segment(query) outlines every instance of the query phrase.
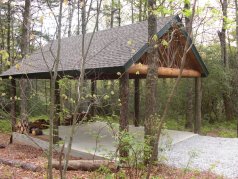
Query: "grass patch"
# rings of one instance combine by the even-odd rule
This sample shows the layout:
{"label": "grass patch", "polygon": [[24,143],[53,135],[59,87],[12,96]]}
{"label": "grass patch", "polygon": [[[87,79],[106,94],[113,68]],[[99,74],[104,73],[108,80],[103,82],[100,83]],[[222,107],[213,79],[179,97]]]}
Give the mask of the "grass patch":
{"label": "grass patch", "polygon": [[3,133],[10,133],[11,131],[11,124],[9,120],[0,120],[0,132]]}
{"label": "grass patch", "polygon": [[[205,135],[217,137],[234,138],[238,137],[237,136],[236,131],[236,127],[237,123],[234,119],[233,121],[218,121],[212,124],[206,121],[202,121],[202,126],[201,130],[202,135]],[[185,131],[189,131],[189,129],[185,129],[185,119],[181,118],[177,120],[173,119],[170,119],[166,120],[166,125],[165,125],[167,129]]]}
{"label": "grass patch", "polygon": [[202,134],[207,135],[217,136],[220,137],[235,138],[237,137],[236,130],[236,125],[237,125],[235,120],[231,121],[228,121],[230,122],[224,121],[216,122],[212,124],[208,123],[209,122],[204,122],[202,128]]}
{"label": "grass patch", "polygon": [[49,120],[49,117],[46,115],[41,115],[39,116],[31,116],[29,117],[29,121],[33,122],[39,119]]}
{"label": "grass patch", "polygon": [[185,119],[181,118],[179,119],[167,119],[165,123],[165,125],[166,129],[175,130],[188,131],[188,129],[185,129]]}

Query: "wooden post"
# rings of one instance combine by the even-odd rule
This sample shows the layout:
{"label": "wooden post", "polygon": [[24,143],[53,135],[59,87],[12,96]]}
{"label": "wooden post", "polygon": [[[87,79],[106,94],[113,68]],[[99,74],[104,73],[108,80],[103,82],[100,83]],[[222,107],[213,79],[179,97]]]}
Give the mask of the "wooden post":
{"label": "wooden post", "polygon": [[135,127],[138,127],[140,123],[139,114],[140,97],[140,82],[139,78],[136,78],[134,81],[134,111],[135,115],[134,122]]}
{"label": "wooden post", "polygon": [[53,143],[57,143],[59,140],[58,128],[60,124],[60,90],[58,81],[56,81],[55,86],[55,116],[54,123],[53,138]]}
{"label": "wooden post", "polygon": [[[119,128],[121,136],[119,137],[122,137],[124,132],[128,132],[129,128],[128,114],[128,110],[129,92],[129,75],[126,71],[121,77],[119,82],[120,84],[120,101],[121,105],[120,110],[120,115]],[[127,157],[128,155],[128,150],[125,149],[125,143],[122,143],[120,140],[119,149],[119,153],[121,157]]]}
{"label": "wooden post", "polygon": [[[12,132],[15,132],[16,130],[15,125],[16,127],[16,98],[15,100],[16,92],[16,83],[15,79],[11,79],[10,84],[11,82],[10,89],[11,105],[11,112],[10,110],[11,118],[11,124]],[[12,137],[11,135],[10,142],[11,143],[13,142]]]}
{"label": "wooden post", "polygon": [[28,102],[29,90],[28,79],[21,78],[19,82],[20,92],[20,99],[21,97],[20,104],[20,115],[21,125],[24,126],[24,130],[27,132],[29,132],[28,119]]}
{"label": "wooden post", "polygon": [[[94,96],[96,93],[96,91],[97,83],[95,79],[94,79],[92,80],[91,81],[91,92],[92,98],[91,103],[94,103]],[[91,108],[91,116],[95,116],[95,105],[93,104]]]}
{"label": "wooden post", "polygon": [[201,132],[201,110],[202,94],[202,87],[201,78],[199,77],[200,78],[195,78],[195,118],[194,129],[194,133],[196,133],[200,134]]}

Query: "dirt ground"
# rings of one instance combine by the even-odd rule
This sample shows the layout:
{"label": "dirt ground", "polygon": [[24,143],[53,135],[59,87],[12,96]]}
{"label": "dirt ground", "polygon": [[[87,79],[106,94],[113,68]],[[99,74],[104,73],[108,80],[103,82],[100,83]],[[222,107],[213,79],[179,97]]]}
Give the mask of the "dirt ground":
{"label": "dirt ground", "polygon": [[[8,144],[9,142],[10,135],[6,134],[0,133],[0,144],[5,144],[7,148],[0,149],[0,158],[6,159],[17,160],[23,162],[34,164],[43,168],[46,168],[47,159],[45,154],[43,150],[33,148],[25,145],[17,144]],[[176,169],[162,165],[154,168],[152,174],[160,178],[167,179],[189,179],[193,178],[204,179],[209,179],[222,178],[208,172],[189,171],[185,171],[180,169]],[[7,166],[9,165],[0,164],[0,179],[46,179],[46,169],[40,172],[36,172],[28,171],[17,167]],[[117,173],[108,175],[97,172],[73,171],[67,171],[67,179],[89,179],[93,178],[97,179],[110,178],[118,178]],[[54,177],[55,179],[59,179],[59,171],[53,169]],[[53,155],[56,160],[59,156],[56,154]],[[128,175],[126,178],[134,178],[133,176],[131,177]],[[130,173],[130,172],[122,170],[125,173]]]}

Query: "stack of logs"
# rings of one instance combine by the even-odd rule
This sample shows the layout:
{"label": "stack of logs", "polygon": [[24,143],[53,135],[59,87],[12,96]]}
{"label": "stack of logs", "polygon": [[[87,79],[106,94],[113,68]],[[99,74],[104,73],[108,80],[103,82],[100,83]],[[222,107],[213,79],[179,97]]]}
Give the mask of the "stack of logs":
{"label": "stack of logs", "polygon": [[18,121],[15,127],[16,131],[17,132],[23,134],[29,133],[29,123],[26,121]]}
{"label": "stack of logs", "polygon": [[16,132],[23,134],[28,133],[32,133],[34,135],[41,135],[43,134],[42,130],[45,129],[47,129],[49,126],[49,122],[43,119],[39,119],[33,122],[29,122],[29,123],[25,121],[26,122],[22,121],[19,121],[16,126]]}
{"label": "stack of logs", "polygon": [[[44,119],[39,119],[33,122],[29,122],[29,123],[26,121],[19,121],[16,125],[16,132],[23,134],[30,133],[34,135],[41,135],[43,134],[42,130],[45,129],[49,128],[49,122]],[[77,113],[77,122],[75,123],[78,123],[83,120],[88,121],[91,119],[91,115],[84,112],[80,112],[82,113]],[[68,126],[73,124],[73,114],[72,114],[65,116],[63,123],[62,121],[62,125]]]}

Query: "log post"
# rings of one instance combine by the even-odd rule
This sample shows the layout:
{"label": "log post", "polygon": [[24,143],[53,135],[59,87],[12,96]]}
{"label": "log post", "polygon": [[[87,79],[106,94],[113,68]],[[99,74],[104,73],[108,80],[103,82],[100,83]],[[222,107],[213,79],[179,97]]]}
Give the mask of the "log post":
{"label": "log post", "polygon": [[[10,84],[11,82],[10,89],[11,105],[11,112],[10,110],[11,118],[11,124],[12,132],[15,132],[16,130],[15,125],[16,127],[16,98],[15,100],[16,92],[16,83],[15,79],[11,79]],[[12,137],[11,135],[10,142],[10,143],[14,142],[12,141]]]}
{"label": "log post", "polygon": [[60,91],[58,79],[55,83],[55,112],[54,123],[53,138],[53,143],[57,143],[59,140],[58,127],[60,124]]}
{"label": "log post", "polygon": [[97,83],[95,79],[91,80],[91,97],[92,95],[91,103],[93,104],[91,108],[91,116],[95,116],[95,105],[93,103],[95,102],[94,97],[94,96],[96,93],[96,91]]}
{"label": "log post", "polygon": [[24,130],[25,132],[29,132],[29,127],[28,110],[28,105],[29,89],[28,79],[22,78],[19,80],[20,94],[20,99],[21,97],[20,104],[20,115],[21,125],[24,126]]}
{"label": "log post", "polygon": [[[127,133],[129,129],[128,112],[129,91],[129,75],[126,71],[121,77],[119,82],[120,84],[120,101],[121,105],[120,110],[120,120],[119,122],[120,140],[123,136],[123,134]],[[119,146],[119,151],[120,157],[127,157],[128,155],[128,150],[125,149],[126,144],[120,141]]]}
{"label": "log post", "polygon": [[194,129],[194,133],[196,133],[200,134],[201,132],[201,110],[202,94],[202,87],[201,78],[195,78],[195,118]]}
{"label": "log post", "polygon": [[137,127],[138,127],[140,123],[139,114],[140,98],[140,82],[139,78],[136,78],[134,81],[134,114],[135,112],[134,121],[134,126]]}

